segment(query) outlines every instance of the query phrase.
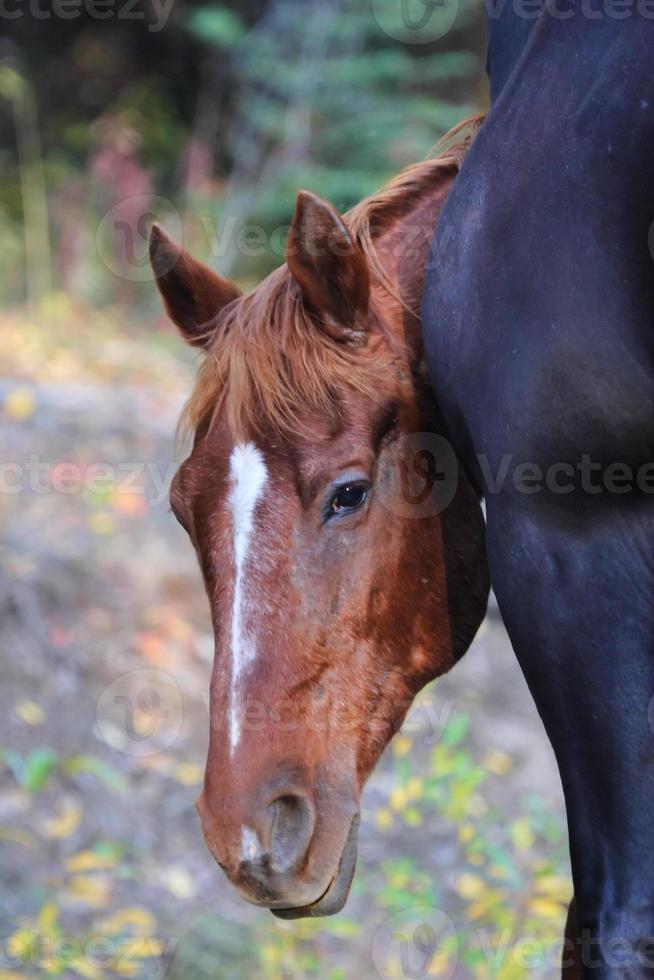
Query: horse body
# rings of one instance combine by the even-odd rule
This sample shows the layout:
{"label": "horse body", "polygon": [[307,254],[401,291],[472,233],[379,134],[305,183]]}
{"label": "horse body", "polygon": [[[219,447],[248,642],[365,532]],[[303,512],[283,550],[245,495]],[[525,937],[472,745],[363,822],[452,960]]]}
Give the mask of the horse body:
{"label": "horse body", "polygon": [[654,446],[654,274],[648,239],[654,212],[654,25],[640,17],[587,19],[573,3],[573,17],[561,19],[544,9],[528,37],[497,25],[491,39],[512,47],[515,67],[507,79],[507,51],[488,62],[501,67],[495,102],[468,156],[442,214],[432,246],[423,306],[423,329],[433,385],[456,448],[474,482],[486,497],[488,552],[491,578],[508,632],[557,755],[567,805],[576,903],[576,941],[568,962],[583,977],[652,976],[654,963],[648,943],[654,935],[654,881],[648,856],[654,848],[654,738],[651,699],[654,692],[654,507],[652,502]]}

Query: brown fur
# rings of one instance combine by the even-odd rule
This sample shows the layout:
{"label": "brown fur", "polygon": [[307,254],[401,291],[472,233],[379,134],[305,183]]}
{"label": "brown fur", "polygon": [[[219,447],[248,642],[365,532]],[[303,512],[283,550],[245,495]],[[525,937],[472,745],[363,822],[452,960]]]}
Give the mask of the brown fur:
{"label": "brown fur", "polygon": [[[224,410],[235,433],[271,426],[280,432],[297,432],[307,411],[326,417],[338,415],[337,391],[352,390],[370,398],[387,374],[387,364],[380,362],[379,346],[354,348],[338,343],[323,331],[316,331],[313,317],[302,302],[300,288],[285,265],[268,277],[251,295],[228,305],[219,318],[193,393],[185,410],[181,427],[194,432],[209,415]],[[367,260],[372,274],[384,291],[402,302],[378,250],[378,241],[456,173],[480,124],[480,116],[455,128],[443,141],[447,147],[438,156],[409,167],[376,194],[360,203],[343,218]],[[408,305],[416,306],[412,295]],[[433,224],[426,227],[431,235]]]}

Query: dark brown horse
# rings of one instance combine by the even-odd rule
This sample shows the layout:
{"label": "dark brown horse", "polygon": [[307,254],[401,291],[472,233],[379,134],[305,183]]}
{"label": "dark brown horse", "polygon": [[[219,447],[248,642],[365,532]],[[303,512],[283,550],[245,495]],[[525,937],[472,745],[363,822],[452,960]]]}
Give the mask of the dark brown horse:
{"label": "dark brown horse", "polygon": [[246,899],[286,917],[329,914],[343,906],[354,871],[360,792],[419,689],[449,669],[467,649],[484,615],[488,591],[483,522],[478,500],[463,473],[447,473],[445,498],[432,495],[444,463],[428,451],[443,426],[425,370],[419,312],[427,253],[434,228],[469,141],[467,137],[439,157],[413,167],[342,218],[330,204],[306,192],[300,193],[289,237],[287,263],[247,296],[192,258],[155,226],[151,241],[152,263],[167,310],[189,343],[204,349],[206,356],[186,416],[194,434],[193,450],[173,481],[170,499],[198,554],[212,610],[215,633],[215,661],[211,687],[211,734],[204,789],[198,803],[205,837],[212,854]]}

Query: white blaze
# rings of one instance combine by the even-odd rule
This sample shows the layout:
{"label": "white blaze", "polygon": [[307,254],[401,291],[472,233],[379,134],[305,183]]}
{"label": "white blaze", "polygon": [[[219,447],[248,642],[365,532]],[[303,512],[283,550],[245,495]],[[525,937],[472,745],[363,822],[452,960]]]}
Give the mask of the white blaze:
{"label": "white blaze", "polygon": [[240,725],[238,687],[240,678],[246,666],[256,653],[254,637],[248,632],[244,614],[247,604],[246,577],[248,558],[254,524],[254,512],[267,478],[267,470],[262,453],[253,443],[242,445],[237,445],[232,452],[230,462],[231,489],[229,497],[229,505],[233,522],[235,575],[231,628],[232,667],[230,697],[230,738],[233,751],[240,737]]}

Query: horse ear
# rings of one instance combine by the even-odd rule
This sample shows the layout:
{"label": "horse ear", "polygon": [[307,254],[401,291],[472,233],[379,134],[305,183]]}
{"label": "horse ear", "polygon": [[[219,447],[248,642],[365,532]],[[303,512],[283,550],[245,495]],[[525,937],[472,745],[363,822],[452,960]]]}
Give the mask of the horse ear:
{"label": "horse ear", "polygon": [[306,191],[298,193],[295,215],[290,230],[286,255],[288,268],[300,287],[306,304],[318,318],[322,327],[332,338],[342,342],[363,343],[368,328],[367,317],[370,295],[370,280],[367,262],[362,250],[353,239],[336,209],[328,202]]}
{"label": "horse ear", "polygon": [[227,304],[239,297],[241,293],[233,283],[221,277],[195,259],[163,231],[156,223],[151,230],[149,244],[151,265],[168,315],[191,345],[204,348],[209,346],[213,336],[217,316]]}

